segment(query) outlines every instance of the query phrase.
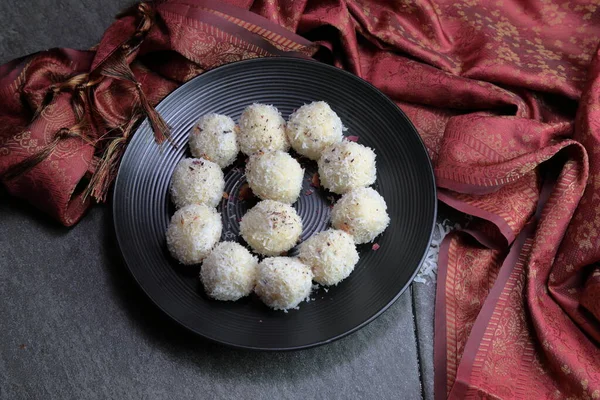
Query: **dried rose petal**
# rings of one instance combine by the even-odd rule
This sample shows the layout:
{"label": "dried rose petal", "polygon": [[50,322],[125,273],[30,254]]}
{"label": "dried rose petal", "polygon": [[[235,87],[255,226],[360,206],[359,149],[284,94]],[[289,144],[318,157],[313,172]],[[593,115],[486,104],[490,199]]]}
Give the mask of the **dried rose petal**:
{"label": "dried rose petal", "polygon": [[255,196],[247,183],[246,183],[240,188],[238,198],[243,201],[251,198]]}
{"label": "dried rose petal", "polygon": [[359,138],[359,136],[348,136],[346,139],[353,142],[358,142]]}
{"label": "dried rose petal", "polygon": [[311,186],[316,187],[316,188],[320,187],[320,182],[318,173],[314,173],[314,174],[311,181]]}
{"label": "dried rose petal", "polygon": [[340,230],[345,231],[345,232],[350,234],[351,233],[351,229],[349,225],[347,223],[343,223],[340,227]]}
{"label": "dried rose petal", "polygon": [[377,251],[380,247],[380,246],[378,243],[374,243],[372,246],[372,250],[375,251]]}
{"label": "dried rose petal", "polygon": [[227,192],[223,192],[222,198],[223,197],[225,199],[229,199],[229,194]]}
{"label": "dried rose petal", "polygon": [[304,193],[307,195],[312,195],[314,193],[313,190],[308,190]]}

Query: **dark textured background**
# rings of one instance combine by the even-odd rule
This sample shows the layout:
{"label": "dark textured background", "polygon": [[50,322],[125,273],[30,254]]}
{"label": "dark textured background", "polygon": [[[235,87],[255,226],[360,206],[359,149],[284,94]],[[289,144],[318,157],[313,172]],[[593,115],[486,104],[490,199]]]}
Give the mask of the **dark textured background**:
{"label": "dark textured background", "polygon": [[[341,340],[319,348],[287,353],[263,353],[234,350],[203,341],[178,327],[159,312],[135,285],[122,262],[114,237],[109,206],[96,206],[75,228],[64,228],[22,202],[12,198],[0,187],[0,399],[182,399],[193,398],[216,399],[433,399],[433,370],[432,359],[434,286],[416,283],[384,314],[365,328]],[[115,14],[132,2],[123,0],[0,0],[0,64],[35,51],[55,47],[88,48],[97,42]]]}

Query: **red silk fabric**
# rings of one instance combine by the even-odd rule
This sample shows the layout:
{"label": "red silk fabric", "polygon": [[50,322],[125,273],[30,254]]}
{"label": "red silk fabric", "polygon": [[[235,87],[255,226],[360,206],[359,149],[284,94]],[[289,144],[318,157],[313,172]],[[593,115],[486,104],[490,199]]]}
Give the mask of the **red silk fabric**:
{"label": "red silk fabric", "polygon": [[[177,86],[209,68],[240,59],[287,54],[314,57],[350,71],[368,80],[394,100],[414,122],[434,162],[440,201],[475,217],[469,228],[446,237],[440,256],[436,305],[435,380],[436,398],[600,399],[600,71],[597,46],[600,40],[600,6],[599,2],[489,0],[433,1],[303,0],[233,0],[228,4],[207,0],[173,0],[156,5],[154,23],[147,36],[127,60],[152,105]],[[70,105],[72,92],[61,92],[32,124],[31,119],[52,84],[74,75],[102,69],[103,63],[136,31],[138,16],[130,12],[113,23],[95,51],[51,50],[0,67],[0,173],[52,141],[55,131],[76,121]],[[81,182],[94,173],[95,143],[69,137],[61,142],[49,157],[24,175],[3,182],[12,194],[27,200],[68,225],[75,223],[89,204],[81,201]],[[127,122],[132,112],[132,86],[126,82],[106,79],[87,91],[92,98],[90,137],[98,141]]]}

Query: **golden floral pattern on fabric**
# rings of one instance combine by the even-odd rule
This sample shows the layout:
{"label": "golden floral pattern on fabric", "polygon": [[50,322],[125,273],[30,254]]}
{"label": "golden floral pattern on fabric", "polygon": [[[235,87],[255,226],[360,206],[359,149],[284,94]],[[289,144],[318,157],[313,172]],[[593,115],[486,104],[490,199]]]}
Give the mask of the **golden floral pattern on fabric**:
{"label": "golden floral pattern on fabric", "polygon": [[38,140],[31,137],[31,131],[23,131],[13,137],[17,145],[21,148],[25,150],[29,153],[31,153],[38,148]]}
{"label": "golden floral pattern on fabric", "polygon": [[[235,37],[223,32],[211,25],[208,25],[201,22],[195,22],[188,25],[179,25],[180,32],[173,32],[174,35],[182,37],[199,38],[192,42],[191,46],[179,49],[184,56],[193,61],[203,69],[210,69],[223,64],[261,56],[266,56],[270,54],[266,51],[256,46],[240,40]],[[164,12],[165,17],[172,18],[176,21],[181,20],[182,17]]]}
{"label": "golden floral pattern on fabric", "polygon": [[[529,151],[534,149],[537,143],[528,143],[528,140],[522,140],[523,136],[530,134],[537,136],[545,135],[547,145],[552,143],[553,137],[569,134],[572,127],[568,124],[545,125],[532,123],[526,119],[489,117],[470,116],[468,117],[455,118],[447,125],[444,137],[444,151],[436,169],[437,176],[454,180],[459,180],[465,183],[486,186],[499,186],[516,180],[523,176],[551,157],[563,148],[576,142],[564,141],[553,146],[548,147],[529,156]],[[526,157],[530,160],[524,162],[522,157]],[[480,171],[486,165],[491,166]]]}
{"label": "golden floral pattern on fabric", "polygon": [[0,136],[0,156],[7,156],[10,154],[10,150],[6,140],[4,137]]}
{"label": "golden floral pattern on fabric", "polygon": [[[512,78],[524,77],[550,90],[565,90],[568,85],[567,79],[582,83],[586,72],[581,63],[588,64],[598,41],[597,33],[588,24],[598,12],[596,5],[575,5],[572,10],[552,1],[543,0],[537,10],[525,10],[522,5],[507,6],[504,1],[486,2],[471,0],[435,2],[399,2],[394,6],[396,14],[386,13],[378,6],[371,4],[366,0],[357,0],[351,3],[356,5],[357,20],[372,34],[384,42],[407,51],[413,56],[426,60],[444,70],[463,75],[469,75],[483,67],[491,68],[505,74],[512,74]],[[486,55],[494,57],[485,57],[465,68],[464,58],[471,57],[483,46]],[[447,44],[448,35],[460,40],[469,37],[468,42],[452,51]],[[537,18],[545,24],[543,28],[529,23],[531,18]],[[419,30],[406,30],[405,26],[418,26]],[[510,70],[501,67],[505,65],[519,68]],[[380,15],[386,15],[384,24]],[[470,47],[471,42],[478,47]]]}
{"label": "golden floral pattern on fabric", "polygon": [[[484,248],[471,237],[465,234],[452,234],[446,240],[450,240],[448,255],[447,286],[452,289],[446,292],[446,302],[449,318],[447,349],[449,355],[448,362],[449,383],[453,381],[456,376],[458,364],[452,361],[460,358],[476,317],[479,312],[495,281],[498,270],[502,261],[502,256],[500,252]],[[481,267],[493,264],[492,268],[487,269]]]}
{"label": "golden floral pattern on fabric", "polygon": [[535,173],[530,173],[529,175],[511,184],[505,185],[493,192],[488,194],[476,196],[461,193],[449,192],[453,198],[464,203],[483,211],[491,221],[499,228],[509,242],[516,236],[525,225],[533,214],[538,200],[538,180]]}

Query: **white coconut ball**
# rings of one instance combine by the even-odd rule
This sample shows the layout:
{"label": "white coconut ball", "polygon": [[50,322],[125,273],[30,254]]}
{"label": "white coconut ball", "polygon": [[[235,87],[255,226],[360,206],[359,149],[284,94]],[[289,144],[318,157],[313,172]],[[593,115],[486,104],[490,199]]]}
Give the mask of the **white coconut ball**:
{"label": "white coconut ball", "polygon": [[237,128],[233,120],[229,116],[212,113],[204,116],[199,119],[192,129],[189,140],[189,145],[192,155],[197,158],[202,158],[217,163],[220,168],[224,168],[232,164],[238,155],[239,149],[237,142],[236,132]]}
{"label": "white coconut ball", "polygon": [[166,239],[168,248],[172,256],[185,265],[198,264],[208,255],[220,238],[222,230],[222,223],[220,214],[214,208],[198,204],[191,204],[176,211],[172,217],[166,233]]}
{"label": "white coconut ball", "polygon": [[322,185],[331,191],[338,194],[343,194],[355,188],[368,186],[374,183],[376,179],[376,171],[375,154],[372,149],[351,141],[346,140],[328,147],[322,154],[318,162],[319,177]]}
{"label": "white coconut ball", "polygon": [[235,242],[220,242],[204,260],[201,268],[200,277],[207,295],[217,300],[228,301],[234,301],[250,294],[254,288],[256,281],[258,270],[258,261],[257,257],[252,255],[246,248]]}
{"label": "white coconut ball", "polygon": [[289,205],[279,202],[271,200],[263,200],[245,214],[240,223],[240,232],[245,241],[258,253],[268,256],[279,255],[295,246],[302,232],[302,222],[295,209]]}
{"label": "white coconut ball", "polygon": [[297,200],[302,188],[302,182],[304,175],[304,171],[298,162],[291,156],[287,153],[282,151],[273,151],[265,153],[261,152],[256,153],[250,157],[246,167],[246,175],[247,181],[254,194],[263,200],[268,199],[279,201],[284,203],[291,204]]}
{"label": "white coconut ball", "polygon": [[179,162],[174,171],[171,180],[170,192],[173,201],[176,207],[180,208],[190,204],[204,204],[212,207],[216,207],[222,198],[225,184],[223,174],[221,168],[216,164],[210,161],[203,159],[186,158]]}
{"label": "white coconut ball", "polygon": [[247,107],[243,112],[240,118],[238,140],[240,149],[245,155],[250,155],[260,150],[264,151],[275,150],[287,151],[289,148],[289,143],[285,131],[285,121],[275,106],[255,103]]}
{"label": "white coconut ball", "polygon": [[383,197],[372,188],[357,188],[342,196],[333,207],[331,215],[331,219],[333,227],[344,231],[353,236],[355,243],[360,244],[370,242],[385,230],[389,224],[390,219],[387,213],[387,206]]}
{"label": "white coconut ball", "polygon": [[326,102],[320,101],[304,105],[290,115],[286,129],[287,136],[293,149],[298,153],[307,157],[313,160],[318,160],[325,149],[334,144],[342,141],[344,128],[341,120]]}
{"label": "white coconut ball", "polygon": [[330,229],[314,235],[301,244],[298,257],[305,264],[311,267],[316,282],[323,285],[336,285],[350,275],[359,259],[359,255],[356,249],[353,237],[344,231],[334,229]]}
{"label": "white coconut ball", "polygon": [[297,307],[299,303],[308,298],[311,292],[312,286],[312,274],[311,269],[296,258],[284,257],[274,257],[270,258],[266,258],[259,264],[258,271],[258,277],[255,292],[266,305],[276,310],[285,310]]}

